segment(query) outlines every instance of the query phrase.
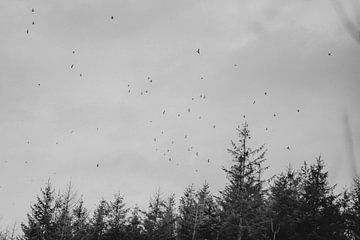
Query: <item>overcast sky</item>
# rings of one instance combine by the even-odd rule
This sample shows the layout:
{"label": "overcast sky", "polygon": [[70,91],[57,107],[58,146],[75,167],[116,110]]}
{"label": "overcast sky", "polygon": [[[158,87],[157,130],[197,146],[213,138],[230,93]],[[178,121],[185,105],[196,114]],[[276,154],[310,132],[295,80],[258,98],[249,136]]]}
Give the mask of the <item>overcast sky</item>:
{"label": "overcast sky", "polygon": [[198,187],[206,181],[210,184],[212,192],[216,193],[224,187],[226,179],[221,167],[231,165],[231,157],[226,151],[231,139],[236,139],[235,128],[247,121],[253,136],[252,147],[266,143],[269,169],[265,177],[284,171],[289,164],[297,168],[304,161],[313,162],[320,153],[323,157],[330,173],[330,183],[338,183],[340,188],[350,184],[352,178],[360,168],[360,44],[349,30],[343,9],[355,26],[360,26],[353,11],[356,7],[350,4],[339,10],[328,0],[301,1],[297,0],[230,0],[226,1],[204,0],[154,0],[150,1],[130,0],[67,0],[60,1],[38,0],[0,0],[0,226],[23,221],[40,189],[49,177],[56,189],[64,189],[70,180],[83,198],[88,208],[93,209],[102,197],[109,200],[118,191],[123,194],[128,205],[145,207],[151,194],[159,187],[165,195],[174,192],[178,197],[187,185],[193,183]]}

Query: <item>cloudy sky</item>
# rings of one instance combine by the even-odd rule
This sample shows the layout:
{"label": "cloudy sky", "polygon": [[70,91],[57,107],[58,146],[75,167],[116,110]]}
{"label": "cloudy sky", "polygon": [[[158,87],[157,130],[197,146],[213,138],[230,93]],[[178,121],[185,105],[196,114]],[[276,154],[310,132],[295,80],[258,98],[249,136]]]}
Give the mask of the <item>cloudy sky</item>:
{"label": "cloudy sky", "polygon": [[124,194],[129,206],[139,205],[145,207],[150,196],[158,187],[166,194],[173,192],[179,196],[185,187],[193,182],[198,187],[207,180],[214,194],[224,186],[226,179],[221,167],[231,165],[231,157],[226,151],[231,139],[236,139],[235,128],[247,121],[253,135],[253,147],[266,143],[269,169],[265,176],[270,176],[283,170],[290,164],[296,168],[304,161],[312,162],[320,153],[326,161],[331,183],[338,183],[340,188],[350,184],[352,177],[360,170],[360,110],[360,46],[355,29],[360,26],[356,13],[356,0],[342,6],[327,0],[302,1],[294,0],[240,0],[217,1],[213,0],[180,1],[164,0],[141,1],[137,0],[68,0],[60,1],[38,0],[1,0],[0,8],[0,226],[23,221],[31,203],[49,178],[57,189],[64,189],[70,180],[91,210],[102,197],[109,199],[117,192]]}

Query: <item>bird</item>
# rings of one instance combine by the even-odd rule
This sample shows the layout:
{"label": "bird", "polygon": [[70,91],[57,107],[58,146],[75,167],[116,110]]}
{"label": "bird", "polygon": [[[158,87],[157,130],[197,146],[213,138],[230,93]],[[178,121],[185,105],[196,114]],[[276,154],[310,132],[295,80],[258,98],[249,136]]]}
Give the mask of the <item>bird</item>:
{"label": "bird", "polygon": [[71,130],[70,133],[74,133],[74,130]]}
{"label": "bird", "polygon": [[27,28],[26,33],[29,34],[29,30]]}
{"label": "bird", "polygon": [[75,51],[73,49],[72,53],[75,54]]}
{"label": "bird", "polygon": [[152,81],[154,80],[150,80],[150,83],[154,82]]}
{"label": "bird", "polygon": [[243,119],[244,118],[247,116],[243,115]]}
{"label": "bird", "polygon": [[276,114],[274,112],[273,116],[276,117]]}
{"label": "bird", "polygon": [[238,64],[234,64],[235,68],[237,65]]}
{"label": "bird", "polygon": [[163,110],[163,115],[165,115],[165,110]]}
{"label": "bird", "polygon": [[210,159],[207,159],[208,164],[210,161]]}
{"label": "bird", "polygon": [[190,108],[188,108],[188,112],[190,112]]}
{"label": "bird", "polygon": [[58,142],[54,143],[57,145],[58,145]]}
{"label": "bird", "polygon": [[198,154],[200,153],[196,152],[196,156],[200,155]]}
{"label": "bird", "polygon": [[126,85],[129,87],[130,87],[130,84]]}
{"label": "bird", "polygon": [[256,101],[254,99],[253,103],[254,105]]}
{"label": "bird", "polygon": [[130,89],[129,88],[128,93],[130,93]]}
{"label": "bird", "polygon": [[287,149],[290,150],[290,148],[291,147],[287,146]]}
{"label": "bird", "polygon": [[328,56],[331,56],[331,53],[329,51]]}
{"label": "bird", "polygon": [[299,108],[298,110],[297,108],[297,112],[300,112]]}
{"label": "bird", "polygon": [[194,99],[195,98],[192,98],[192,102]]}
{"label": "bird", "polygon": [[40,83],[38,83],[38,86],[40,86]]}
{"label": "bird", "polygon": [[113,15],[112,17],[111,15],[111,19],[114,19]]}
{"label": "bird", "polygon": [[34,13],[35,11],[33,7],[31,11]]}
{"label": "bird", "polygon": [[213,125],[213,129],[214,128],[217,126]]}
{"label": "bird", "polygon": [[145,92],[147,95],[148,91],[148,90],[146,90]]}
{"label": "bird", "polygon": [[98,167],[99,167],[99,164],[95,165]]}
{"label": "bird", "polygon": [[178,114],[178,117],[180,117],[180,114]]}
{"label": "bird", "polygon": [[69,67],[73,68],[74,66],[74,64],[73,64]]}
{"label": "bird", "polygon": [[268,129],[269,128],[266,128],[266,132]]}
{"label": "bird", "polygon": [[156,142],[156,138],[154,138],[154,142]]}
{"label": "bird", "polygon": [[267,95],[267,92],[264,92],[264,95]]}
{"label": "bird", "polygon": [[31,142],[27,141],[27,145],[28,144]]}
{"label": "bird", "polygon": [[174,141],[170,142],[173,144],[174,144]]}
{"label": "bird", "polygon": [[185,139],[187,139],[187,135],[185,135]]}
{"label": "bird", "polygon": [[33,21],[32,24],[33,25],[36,23]]}
{"label": "bird", "polygon": [[199,120],[200,119],[203,117],[199,116]]}
{"label": "bird", "polygon": [[169,161],[171,161],[171,157],[170,156]]}
{"label": "bird", "polygon": [[200,49],[198,47],[197,52],[199,55],[200,53]]}
{"label": "bird", "polygon": [[204,79],[202,76],[201,79]]}
{"label": "bird", "polygon": [[80,77],[82,77],[82,74],[80,72]]}

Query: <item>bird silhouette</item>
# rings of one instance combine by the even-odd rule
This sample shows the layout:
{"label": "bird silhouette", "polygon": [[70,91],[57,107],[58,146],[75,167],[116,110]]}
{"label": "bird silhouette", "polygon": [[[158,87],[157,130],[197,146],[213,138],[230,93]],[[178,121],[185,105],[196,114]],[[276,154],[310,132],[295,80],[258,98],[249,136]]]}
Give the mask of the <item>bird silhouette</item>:
{"label": "bird silhouette", "polygon": [[72,69],[74,66],[74,64],[72,64],[71,67]]}
{"label": "bird silhouette", "polygon": [[290,150],[290,148],[291,147],[287,146],[287,150]]}
{"label": "bird silhouette", "polygon": [[165,110],[163,110],[163,115],[165,115]]}
{"label": "bird silhouette", "polygon": [[331,56],[331,53],[329,51],[328,56]]}
{"label": "bird silhouette", "polygon": [[256,101],[254,99],[253,103],[254,105]]}
{"label": "bird silhouette", "polygon": [[27,28],[26,33],[29,34],[29,30]]}
{"label": "bird silhouette", "polygon": [[188,112],[190,112],[190,108],[188,108]]}
{"label": "bird silhouette", "polygon": [[75,51],[73,49],[72,53],[75,54]]}
{"label": "bird silhouette", "polygon": [[197,49],[197,53],[200,54],[200,49]]}
{"label": "bird silhouette", "polygon": [[264,95],[267,95],[267,92],[264,92]]}
{"label": "bird silhouette", "polygon": [[99,164],[95,165],[98,167],[99,167]]}
{"label": "bird silhouette", "polygon": [[36,23],[33,21],[32,24],[33,25]]}
{"label": "bird silhouette", "polygon": [[38,83],[38,86],[40,86],[40,83]]}
{"label": "bird silhouette", "polygon": [[298,110],[297,108],[297,112],[300,112],[299,108]]}
{"label": "bird silhouette", "polygon": [[81,78],[82,76],[81,72],[80,74],[79,74]]}
{"label": "bird silhouette", "polygon": [[199,154],[200,153],[196,152],[196,156],[199,156]]}
{"label": "bird silhouette", "polygon": [[217,126],[213,125],[213,129],[214,128]]}
{"label": "bird silhouette", "polygon": [[31,11],[34,13],[35,11],[33,7]]}
{"label": "bird silhouette", "polygon": [[112,17],[111,15],[111,19],[114,19],[113,15]]}
{"label": "bird silhouette", "polygon": [[276,117],[276,114],[273,114],[274,117]]}
{"label": "bird silhouette", "polygon": [[208,164],[210,161],[210,159],[207,159]]}
{"label": "bird silhouette", "polygon": [[154,138],[154,142],[156,142],[156,138]]}
{"label": "bird silhouette", "polygon": [[269,128],[266,128],[266,132],[268,129]]}

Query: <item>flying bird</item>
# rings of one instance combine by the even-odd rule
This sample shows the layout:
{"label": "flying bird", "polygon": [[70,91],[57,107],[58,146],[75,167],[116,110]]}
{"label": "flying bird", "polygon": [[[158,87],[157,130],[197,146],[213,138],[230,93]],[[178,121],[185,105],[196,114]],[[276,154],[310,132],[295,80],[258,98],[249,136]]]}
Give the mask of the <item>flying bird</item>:
{"label": "flying bird", "polygon": [[33,25],[36,23],[33,21],[32,24]]}
{"label": "flying bird", "polygon": [[290,150],[290,148],[291,147],[287,146],[287,150]]}
{"label": "flying bird", "polygon": [[298,110],[297,108],[297,112],[300,112],[299,108]]}
{"label": "flying bird", "polygon": [[188,112],[190,112],[190,108],[188,108]]}
{"label": "flying bird", "polygon": [[198,47],[197,52],[199,55],[200,53],[200,49]]}
{"label": "flying bird", "polygon": [[82,77],[82,74],[80,72],[80,77]]}
{"label": "flying bird", "polygon": [[213,125],[213,129],[214,128],[217,126]]}
{"label": "flying bird", "polygon": [[75,54],[75,51],[73,49],[72,53]]}
{"label": "flying bird", "polygon": [[95,165],[98,167],[99,167],[99,164]]}
{"label": "flying bird", "polygon": [[331,56],[331,53],[329,51],[328,56]]}
{"label": "flying bird", "polygon": [[111,19],[114,19],[113,15],[112,17],[111,15]]}
{"label": "flying bird", "polygon": [[26,33],[29,34],[29,30],[27,28]]}
{"label": "flying bird", "polygon": [[264,92],[264,95],[267,95],[267,92]]}
{"label": "flying bird", "polygon": [[209,164],[210,160],[210,159],[208,159],[207,161]]}
{"label": "flying bird", "polygon": [[163,115],[165,115],[165,110],[163,110]]}
{"label": "flying bird", "polygon": [[34,13],[35,11],[33,7],[31,11]]}
{"label": "flying bird", "polygon": [[256,101],[254,99],[253,103],[254,105]]}
{"label": "flying bird", "polygon": [[74,64],[72,64],[71,67],[72,69],[74,66]]}

